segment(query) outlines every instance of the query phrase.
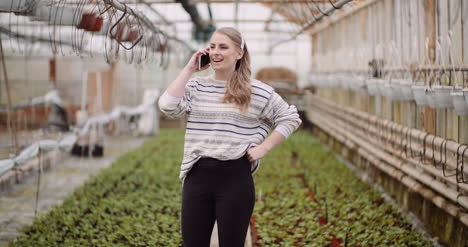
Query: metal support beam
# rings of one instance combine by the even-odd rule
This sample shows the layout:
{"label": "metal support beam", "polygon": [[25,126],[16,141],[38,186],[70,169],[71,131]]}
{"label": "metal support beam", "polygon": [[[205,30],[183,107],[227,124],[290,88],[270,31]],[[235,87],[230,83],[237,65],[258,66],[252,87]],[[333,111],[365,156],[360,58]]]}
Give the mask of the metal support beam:
{"label": "metal support beam", "polygon": [[139,0],[139,2],[149,7],[148,8],[148,9],[155,14],[160,18],[161,18],[162,22],[167,25],[174,25],[174,23],[169,21],[168,19],[153,7],[151,3],[145,0]]}
{"label": "metal support beam", "polygon": [[277,10],[281,5],[279,4],[273,4],[271,8],[271,13],[269,19],[265,22],[265,26],[264,31],[270,31],[270,25],[273,21],[273,18]]}
{"label": "metal support beam", "polygon": [[[264,4],[285,3],[310,3],[310,0],[240,0],[240,3],[245,4]],[[197,3],[217,3],[224,4],[222,3],[230,4],[234,3],[238,0],[195,0],[192,2]],[[175,0],[147,0],[146,2],[150,4],[176,4],[179,3]],[[135,4],[134,0],[122,0],[121,3],[126,4]],[[75,0],[76,1],[68,1],[62,4],[71,4],[75,5],[80,4],[80,2]],[[317,3],[329,3],[329,1],[327,0],[313,0]],[[95,3],[84,3],[84,5],[95,5]]]}
{"label": "metal support beam", "polygon": [[336,3],[334,7],[331,7],[318,16],[316,17],[308,23],[307,23],[297,32],[289,38],[281,41],[277,42],[270,47],[270,52],[272,52],[274,48],[282,44],[296,39],[296,37],[303,33],[308,29],[312,27],[313,25],[317,23],[326,16],[328,16],[335,11],[335,7],[340,9],[341,7],[354,0],[341,0],[340,2]]}
{"label": "metal support beam", "polygon": [[[76,46],[73,43],[59,40],[50,39],[32,36],[25,35],[20,33],[14,32],[4,27],[0,26],[0,33],[3,33],[14,38],[24,39],[33,42],[52,43],[64,45],[72,47]],[[93,52],[85,50],[80,51],[86,54],[93,54],[91,53]]]}

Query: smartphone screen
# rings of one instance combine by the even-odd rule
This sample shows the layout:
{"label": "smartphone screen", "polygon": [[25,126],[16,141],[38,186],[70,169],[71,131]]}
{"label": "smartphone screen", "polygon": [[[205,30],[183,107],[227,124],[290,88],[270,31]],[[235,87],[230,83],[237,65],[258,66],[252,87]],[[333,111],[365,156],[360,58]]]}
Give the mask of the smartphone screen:
{"label": "smartphone screen", "polygon": [[208,54],[204,54],[200,56],[199,57],[198,66],[198,70],[199,70],[205,66],[210,63],[210,59]]}

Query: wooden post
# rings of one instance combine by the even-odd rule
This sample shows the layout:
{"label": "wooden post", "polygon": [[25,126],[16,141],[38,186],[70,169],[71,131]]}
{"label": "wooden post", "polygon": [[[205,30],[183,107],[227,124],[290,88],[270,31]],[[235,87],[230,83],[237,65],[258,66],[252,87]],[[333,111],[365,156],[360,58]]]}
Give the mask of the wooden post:
{"label": "wooden post", "polygon": [[119,67],[120,63],[117,61],[116,61],[111,64],[110,81],[111,81],[112,93],[112,107],[114,107],[120,104],[120,92],[119,84],[120,75],[119,77],[120,69],[119,71],[120,65]]}
{"label": "wooden post", "polygon": [[[425,37],[428,41],[428,47],[427,56],[432,64],[435,62],[435,52],[437,32],[436,25],[436,0],[424,0],[423,6],[425,10],[424,15]],[[431,134],[436,134],[436,114],[435,110],[427,106],[424,106],[423,115],[423,127],[425,131]]]}
{"label": "wooden post", "polygon": [[[468,35],[468,23],[464,22],[462,26],[461,39],[461,53],[463,54],[462,63],[464,64],[468,64]],[[458,120],[459,122],[458,129],[459,127],[459,135],[458,142],[461,143],[468,143],[468,116],[460,116]],[[464,1],[460,1],[461,3],[461,9],[465,9],[467,6],[468,2]],[[466,78],[462,78],[465,80],[465,88],[467,88],[468,86],[468,78],[464,77]]]}
{"label": "wooden post", "polygon": [[7,97],[7,128],[11,131],[12,145],[13,143],[15,149],[13,153],[18,151],[19,148],[18,143],[16,124],[11,125],[11,111],[12,101],[10,93],[9,82],[6,65],[4,52],[3,47],[3,43],[1,39],[0,40],[0,47],[2,67]]}
{"label": "wooden post", "polygon": [[54,88],[57,89],[56,72],[57,67],[56,64],[56,58],[55,56],[50,60],[49,61],[49,79],[51,83],[52,83]]}

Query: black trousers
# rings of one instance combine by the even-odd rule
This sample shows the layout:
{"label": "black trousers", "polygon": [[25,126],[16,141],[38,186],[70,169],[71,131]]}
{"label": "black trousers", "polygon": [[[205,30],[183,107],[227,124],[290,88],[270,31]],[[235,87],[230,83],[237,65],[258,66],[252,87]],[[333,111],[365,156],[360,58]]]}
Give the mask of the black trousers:
{"label": "black trousers", "polygon": [[251,172],[251,166],[246,156],[237,160],[221,161],[210,158],[202,158],[194,164],[184,181],[182,200],[182,234],[184,247],[209,247],[211,235],[215,221],[216,219],[218,225],[219,247],[243,247],[245,241],[250,219],[253,211],[255,200],[255,189]]}

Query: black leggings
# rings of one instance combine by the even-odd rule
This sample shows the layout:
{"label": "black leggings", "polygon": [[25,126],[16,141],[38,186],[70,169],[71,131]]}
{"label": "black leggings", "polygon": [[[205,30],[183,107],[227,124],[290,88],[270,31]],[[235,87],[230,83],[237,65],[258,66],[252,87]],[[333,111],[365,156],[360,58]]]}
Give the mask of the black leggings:
{"label": "black leggings", "polygon": [[215,220],[217,220],[219,241],[220,247],[243,247],[245,241],[249,223],[254,208],[255,196],[255,189],[251,172],[251,166],[246,156],[237,160],[221,161],[209,158],[201,158],[194,166],[188,174],[184,181],[182,201],[182,234],[184,247],[209,247],[211,235]]}

